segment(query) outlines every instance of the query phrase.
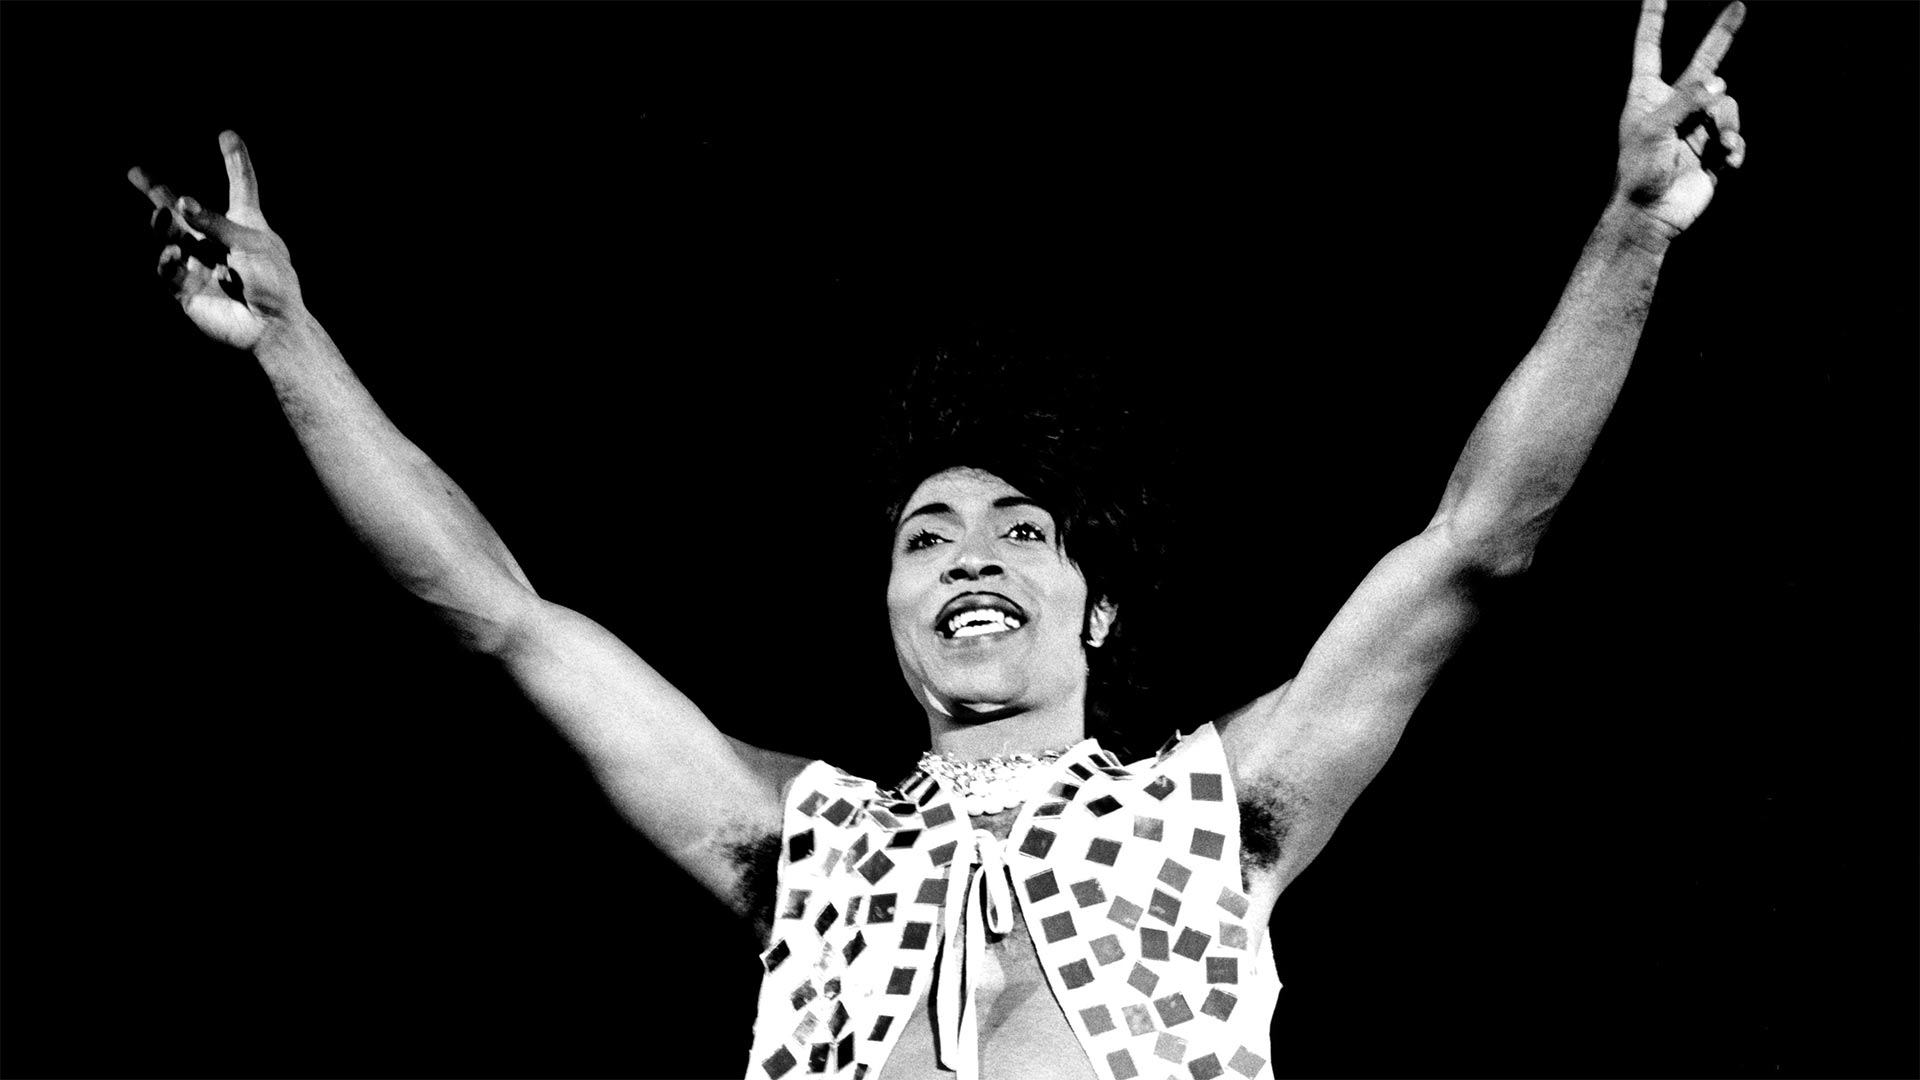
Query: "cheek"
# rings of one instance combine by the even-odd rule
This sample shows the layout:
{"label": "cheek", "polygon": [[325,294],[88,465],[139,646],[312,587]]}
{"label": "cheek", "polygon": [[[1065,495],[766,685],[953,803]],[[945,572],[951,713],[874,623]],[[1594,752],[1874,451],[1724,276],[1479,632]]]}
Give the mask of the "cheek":
{"label": "cheek", "polygon": [[917,594],[897,572],[889,577],[886,597],[889,621],[897,629],[911,622],[916,608]]}

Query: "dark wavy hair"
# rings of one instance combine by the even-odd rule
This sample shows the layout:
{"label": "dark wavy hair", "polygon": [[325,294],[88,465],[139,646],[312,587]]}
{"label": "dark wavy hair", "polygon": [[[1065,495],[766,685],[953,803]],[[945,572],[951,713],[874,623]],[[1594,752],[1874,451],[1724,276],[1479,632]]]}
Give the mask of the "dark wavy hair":
{"label": "dark wavy hair", "polygon": [[1140,742],[1163,734],[1136,730],[1151,682],[1138,649],[1158,592],[1164,549],[1163,515],[1152,474],[1168,452],[1151,417],[1131,400],[1143,390],[1092,364],[1008,340],[974,338],[938,346],[892,389],[878,447],[880,495],[889,545],[911,493],[928,477],[953,468],[975,468],[994,474],[1042,504],[1056,520],[1058,544],[1086,578],[1090,607],[1103,597],[1117,606],[1119,613],[1102,648],[1087,650],[1089,733],[1124,757],[1153,750]]}

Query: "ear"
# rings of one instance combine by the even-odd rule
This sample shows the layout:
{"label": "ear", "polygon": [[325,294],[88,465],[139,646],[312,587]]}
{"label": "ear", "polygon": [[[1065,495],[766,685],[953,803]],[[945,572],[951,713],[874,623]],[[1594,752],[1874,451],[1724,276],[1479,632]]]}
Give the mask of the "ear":
{"label": "ear", "polygon": [[1111,632],[1118,615],[1117,605],[1104,597],[1089,608],[1087,619],[1087,629],[1086,644],[1089,648],[1099,648]]}

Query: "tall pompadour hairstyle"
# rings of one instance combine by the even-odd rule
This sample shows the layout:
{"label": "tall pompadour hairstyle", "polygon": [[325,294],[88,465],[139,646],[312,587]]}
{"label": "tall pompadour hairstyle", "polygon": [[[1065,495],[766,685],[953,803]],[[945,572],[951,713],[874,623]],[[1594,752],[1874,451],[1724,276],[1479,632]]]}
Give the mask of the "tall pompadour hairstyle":
{"label": "tall pompadour hairstyle", "polygon": [[889,394],[889,413],[878,444],[881,499],[889,542],[912,493],[925,478],[952,468],[976,468],[992,473],[1038,501],[1056,518],[1058,543],[1087,579],[1090,606],[1103,597],[1118,605],[1119,616],[1101,649],[1089,649],[1089,733],[1122,755],[1152,750],[1144,698],[1149,682],[1139,650],[1158,589],[1164,548],[1163,513],[1152,492],[1154,463],[1166,461],[1166,450],[1148,414],[1128,402],[1134,389],[1115,373],[1034,350],[1017,342],[973,339],[941,346],[911,368]]}

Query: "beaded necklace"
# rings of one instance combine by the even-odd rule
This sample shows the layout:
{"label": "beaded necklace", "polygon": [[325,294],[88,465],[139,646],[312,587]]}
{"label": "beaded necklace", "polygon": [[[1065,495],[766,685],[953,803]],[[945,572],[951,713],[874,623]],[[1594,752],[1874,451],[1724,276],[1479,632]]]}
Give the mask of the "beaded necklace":
{"label": "beaded necklace", "polygon": [[1037,754],[1021,753],[1000,755],[978,760],[964,760],[927,749],[917,764],[921,770],[938,779],[959,798],[963,809],[970,817],[995,813],[1021,804],[1040,790],[1048,774],[1047,766],[1059,760],[1070,746]]}

